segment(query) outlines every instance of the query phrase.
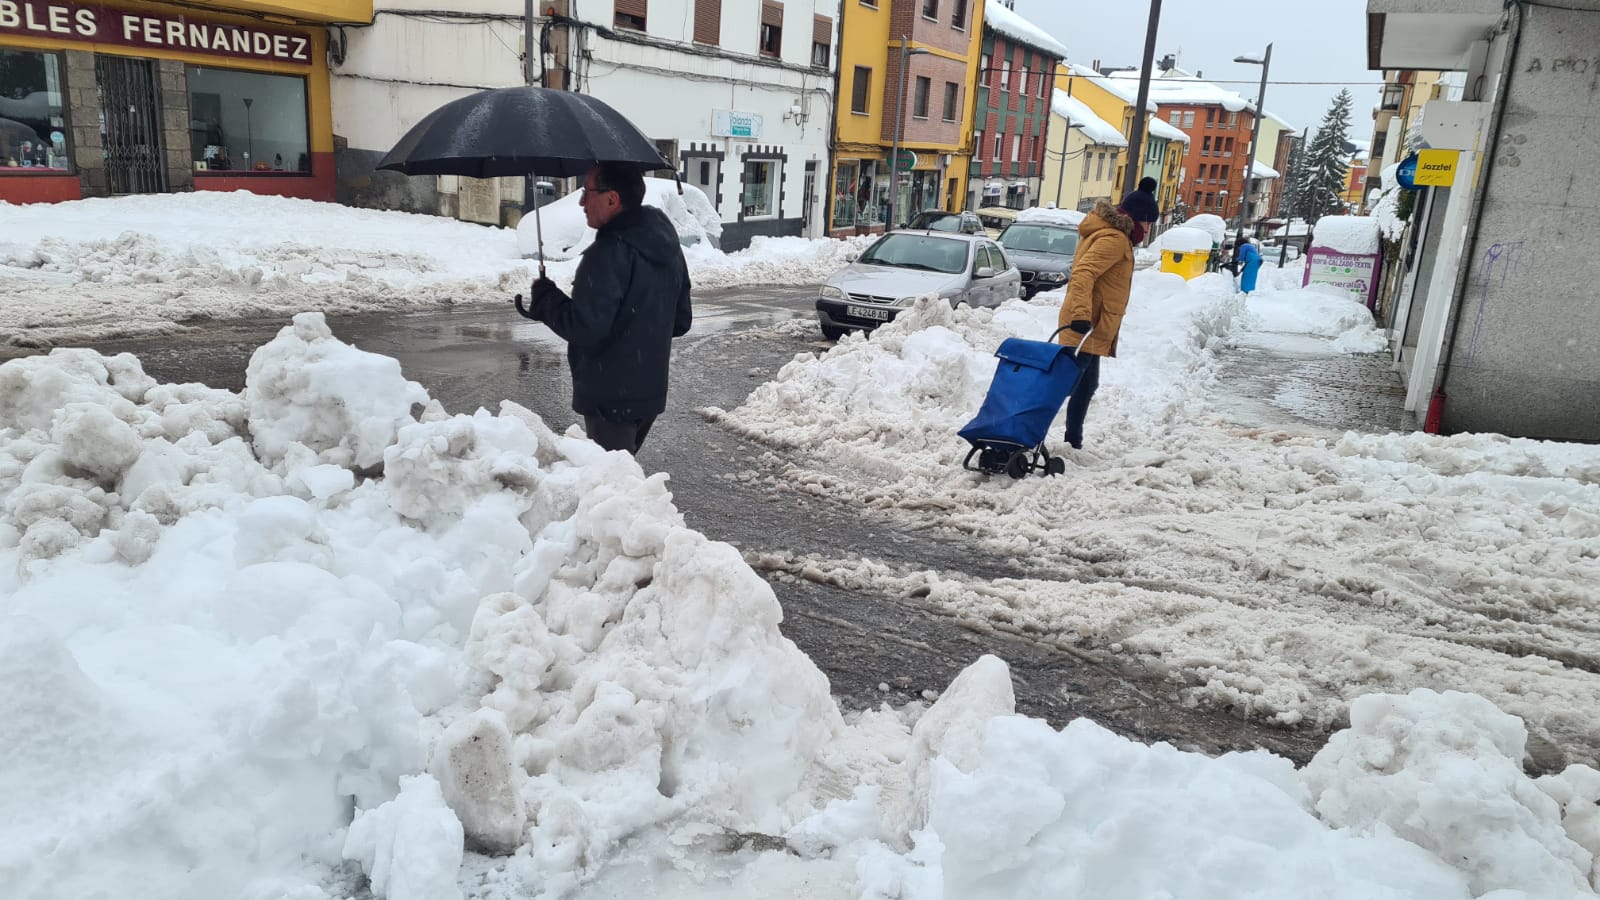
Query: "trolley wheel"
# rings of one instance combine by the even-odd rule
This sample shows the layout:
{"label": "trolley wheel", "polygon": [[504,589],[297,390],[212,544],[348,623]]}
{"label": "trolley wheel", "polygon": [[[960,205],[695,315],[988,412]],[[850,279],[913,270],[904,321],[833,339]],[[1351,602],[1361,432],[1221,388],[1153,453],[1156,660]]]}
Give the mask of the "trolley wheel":
{"label": "trolley wheel", "polygon": [[1017,451],[1012,453],[1006,463],[1005,471],[1013,479],[1023,479],[1030,469],[1030,463],[1027,451]]}
{"label": "trolley wheel", "polygon": [[1064,474],[1066,469],[1065,459],[1057,457],[1048,457],[1045,466],[1045,474],[1048,476],[1056,476]]}

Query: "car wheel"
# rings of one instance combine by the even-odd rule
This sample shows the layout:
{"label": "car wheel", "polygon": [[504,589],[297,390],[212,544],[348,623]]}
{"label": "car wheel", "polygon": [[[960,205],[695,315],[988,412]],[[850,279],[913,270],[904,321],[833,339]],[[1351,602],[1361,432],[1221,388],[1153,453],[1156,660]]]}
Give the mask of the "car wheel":
{"label": "car wheel", "polygon": [[820,326],[824,338],[831,341],[836,341],[842,338],[850,329],[835,326],[825,325]]}

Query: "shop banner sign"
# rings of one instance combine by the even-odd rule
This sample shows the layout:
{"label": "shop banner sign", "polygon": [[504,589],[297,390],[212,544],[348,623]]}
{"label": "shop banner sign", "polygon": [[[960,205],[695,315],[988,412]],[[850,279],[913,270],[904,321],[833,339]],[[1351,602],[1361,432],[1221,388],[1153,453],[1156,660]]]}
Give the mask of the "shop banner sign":
{"label": "shop banner sign", "polygon": [[758,139],[762,138],[764,127],[764,117],[760,114],[728,110],[715,110],[712,135],[731,138]]}
{"label": "shop banner sign", "polygon": [[1308,252],[1303,285],[1322,284],[1340,288],[1351,292],[1355,299],[1372,309],[1376,307],[1381,254],[1353,254],[1339,253],[1327,248],[1314,246]]}
{"label": "shop banner sign", "polygon": [[169,52],[182,52],[310,66],[313,60],[310,34],[262,27],[212,23],[195,16],[166,12],[134,12],[96,4],[26,0],[0,0],[0,34],[92,44],[106,44]]}

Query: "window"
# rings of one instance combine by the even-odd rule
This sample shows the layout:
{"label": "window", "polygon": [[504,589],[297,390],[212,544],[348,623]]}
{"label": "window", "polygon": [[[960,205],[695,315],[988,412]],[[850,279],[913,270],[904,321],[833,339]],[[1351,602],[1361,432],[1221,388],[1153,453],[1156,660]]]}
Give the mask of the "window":
{"label": "window", "polygon": [[1221,211],[1225,208],[1226,196],[1226,192],[1222,192],[1217,195],[1216,206],[1217,210]]}
{"label": "window", "polygon": [[954,82],[945,82],[943,120],[947,122],[955,122],[958,117],[959,95],[959,85]]}
{"label": "window", "polygon": [[983,157],[982,153],[984,146],[984,134],[981,130],[975,133],[973,161],[981,161]]}
{"label": "window", "polygon": [[648,0],[614,0],[614,26],[618,28],[639,31],[646,31],[647,13]]}
{"label": "window", "polygon": [[938,0],[923,0],[922,7],[922,15],[924,18],[937,21],[938,13]]}
{"label": "window", "polygon": [[913,111],[914,118],[928,119],[931,85],[931,78],[917,75],[914,86]]}
{"label": "window", "polygon": [[770,0],[763,0],[761,12],[760,44],[759,48],[761,56],[774,57],[781,57],[782,45],[782,34],[783,6]]}
{"label": "window", "polygon": [[1080,181],[1086,181],[1089,179],[1092,156],[1094,155],[1085,150],[1083,151],[1083,171]]}
{"label": "window", "polygon": [[1049,74],[1050,70],[1046,69],[1041,71],[1038,81],[1038,96],[1042,99],[1047,97],[1051,79]]}
{"label": "window", "polygon": [[969,0],[953,0],[953,6],[951,22],[952,27],[961,30],[965,30],[967,25],[967,9]]}
{"label": "window", "polygon": [[1226,166],[1222,168],[1221,179],[1221,184],[1226,185],[1231,181],[1231,167]]}
{"label": "window", "polygon": [[1011,69],[1009,59],[1002,61],[1001,70],[1001,89],[1007,92],[1010,88]]}
{"label": "window", "polygon": [[192,160],[205,163],[208,170],[239,170],[259,172],[311,172],[306,80],[302,77],[193,66],[188,68]]}
{"label": "window", "polygon": [[1021,140],[1020,135],[1013,135],[1010,157],[1010,161],[1014,163],[1018,162],[1020,153],[1020,146]]}
{"label": "window", "polygon": [[1238,112],[1230,112],[1228,116],[1227,127],[1234,130],[1237,126],[1238,120]]}
{"label": "window", "polygon": [[1098,154],[1098,159],[1096,169],[1096,180],[1102,180],[1105,175],[1105,166],[1108,154],[1104,150]]}
{"label": "window", "polygon": [[57,54],[0,49],[0,109],[4,110],[0,126],[0,169],[22,168],[63,172],[70,172],[70,160],[66,141],[67,129],[64,118],[60,60]]}
{"label": "window", "polygon": [[862,114],[868,114],[872,71],[869,67],[855,66],[852,84],[852,102],[851,109],[853,113]]}
{"label": "window", "polygon": [[1155,140],[1149,141],[1149,149],[1147,155],[1147,162],[1160,162],[1162,151],[1162,146]]}
{"label": "window", "polygon": [[717,46],[720,41],[720,23],[722,0],[695,0],[694,9],[693,42]]}
{"label": "window", "polygon": [[1020,71],[1019,83],[1017,88],[1020,93],[1026,94],[1028,90],[1030,72],[1028,68],[1024,67]]}
{"label": "window", "polygon": [[813,36],[813,44],[811,62],[812,66],[820,68],[829,68],[831,61],[831,46],[834,30],[833,21],[830,17],[817,15],[814,19]]}
{"label": "window", "polygon": [[1192,110],[1183,112],[1183,123],[1182,127],[1186,129],[1191,129],[1194,127],[1195,119],[1195,115]]}
{"label": "window", "polygon": [[1002,160],[1002,147],[1003,135],[997,134],[993,138],[993,147],[991,159],[998,162]]}
{"label": "window", "polygon": [[858,178],[859,164],[854,160],[842,160],[836,165],[831,227],[835,229],[854,227],[856,223]]}
{"label": "window", "polygon": [[1183,114],[1179,111],[1173,110],[1169,115],[1169,123],[1175,126],[1179,125]]}
{"label": "window", "polygon": [[742,201],[742,213],[745,218],[777,217],[777,199],[780,170],[779,160],[771,159],[746,160],[744,167],[744,189]]}
{"label": "window", "polygon": [[1231,157],[1234,149],[1234,137],[1229,137],[1225,139],[1224,157]]}
{"label": "window", "polygon": [[1211,154],[1212,137],[1207,136],[1203,138],[1202,145],[1201,156],[1210,156]]}

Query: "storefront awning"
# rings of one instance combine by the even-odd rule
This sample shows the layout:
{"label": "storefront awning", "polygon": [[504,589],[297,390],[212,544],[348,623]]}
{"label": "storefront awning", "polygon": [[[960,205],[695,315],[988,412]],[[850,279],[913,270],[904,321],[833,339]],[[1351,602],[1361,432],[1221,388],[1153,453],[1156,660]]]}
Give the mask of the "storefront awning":
{"label": "storefront awning", "polygon": [[374,0],[191,0],[186,5],[214,10],[220,12],[250,13],[284,17],[298,22],[371,24],[374,17]]}

